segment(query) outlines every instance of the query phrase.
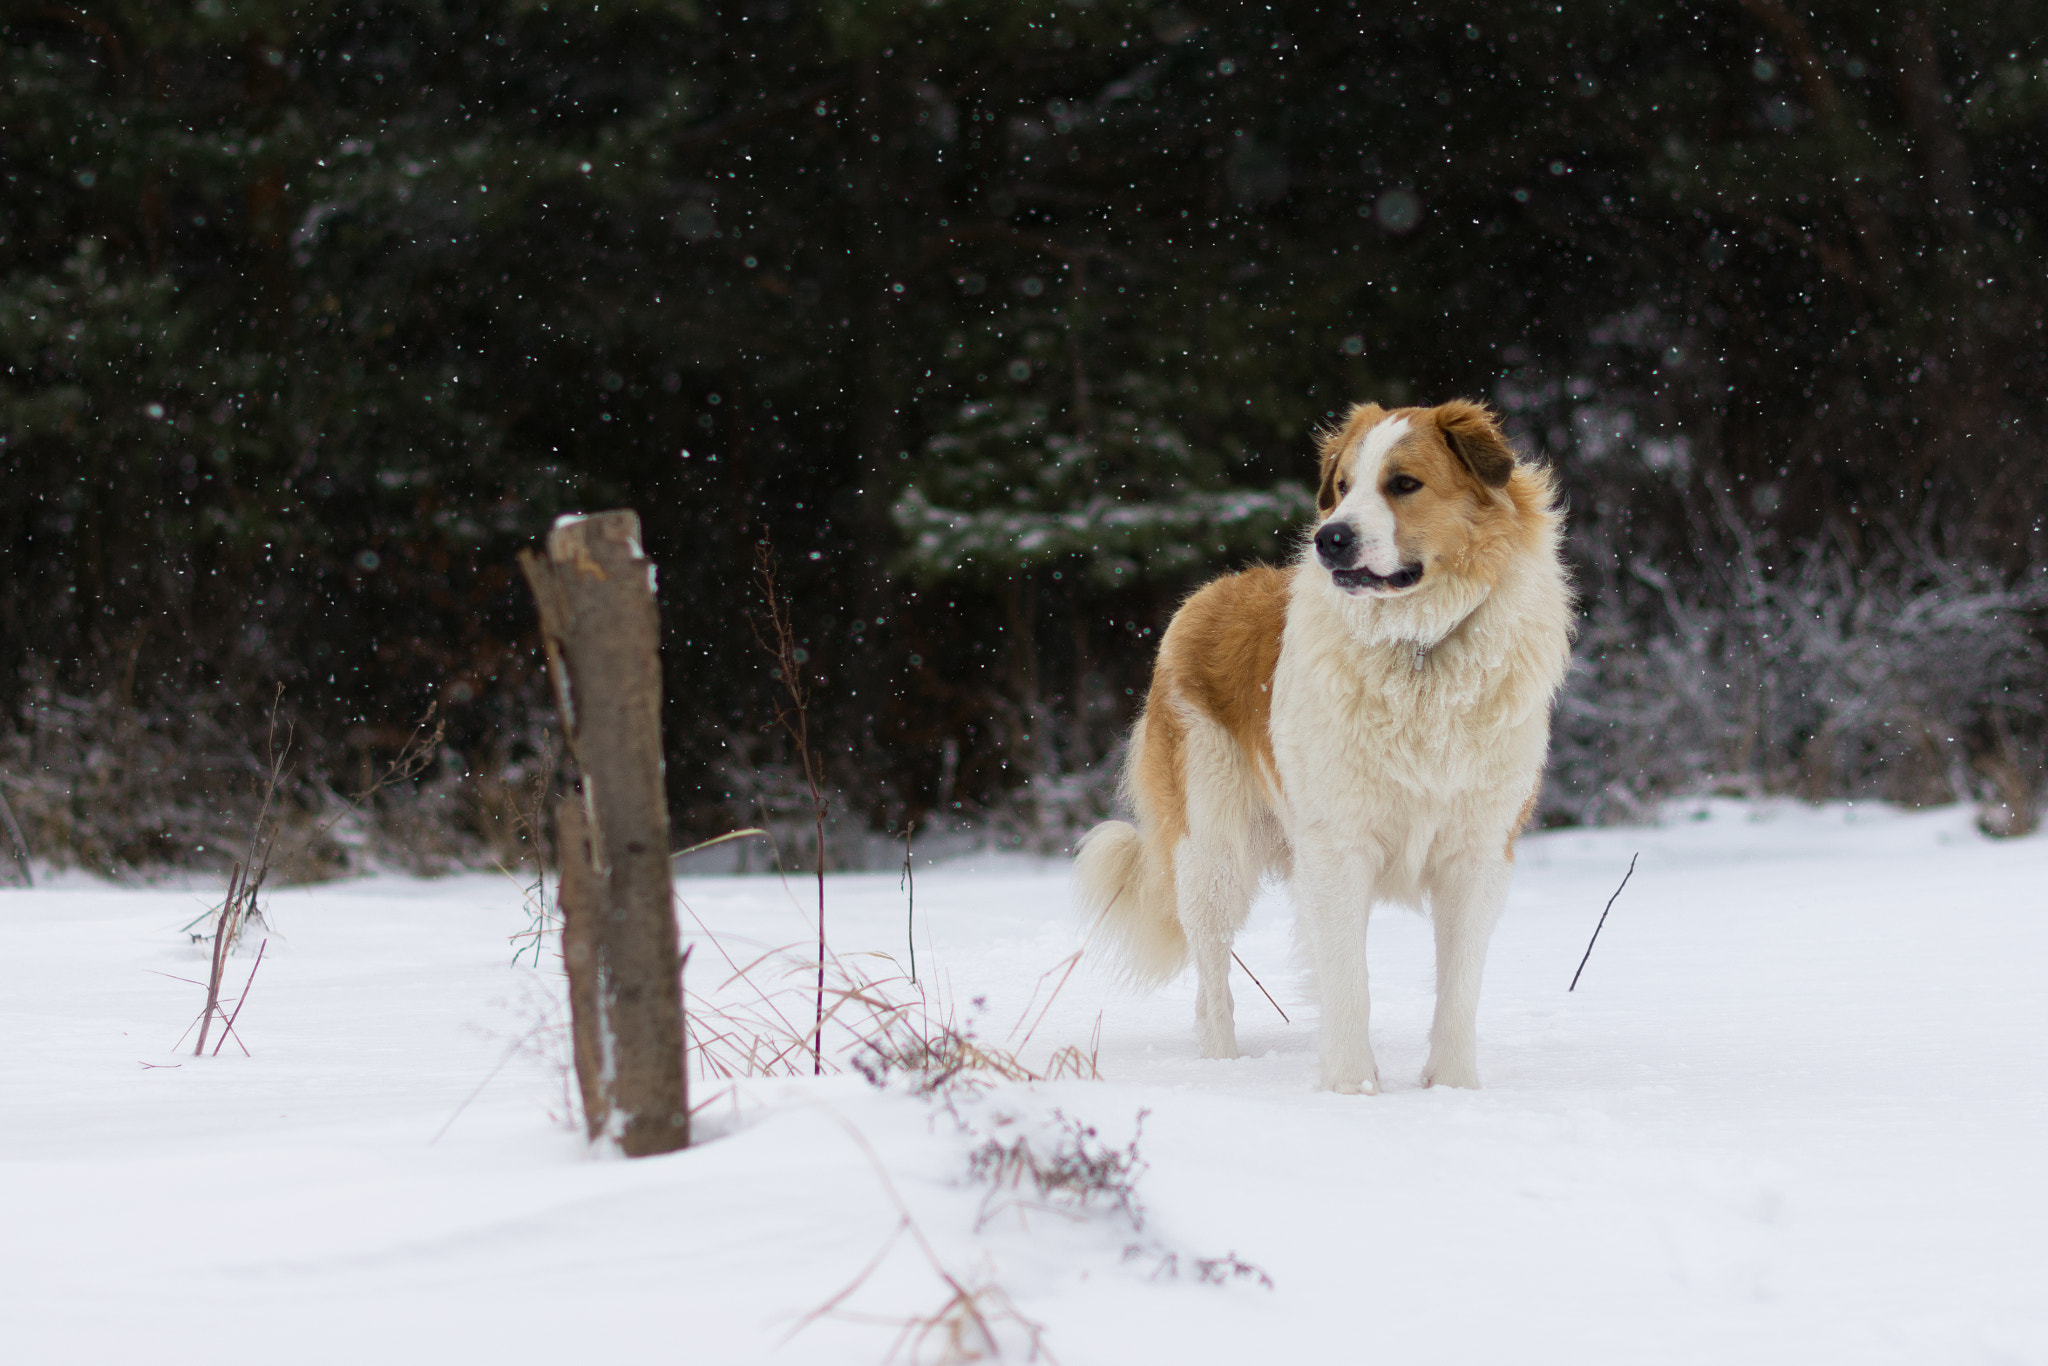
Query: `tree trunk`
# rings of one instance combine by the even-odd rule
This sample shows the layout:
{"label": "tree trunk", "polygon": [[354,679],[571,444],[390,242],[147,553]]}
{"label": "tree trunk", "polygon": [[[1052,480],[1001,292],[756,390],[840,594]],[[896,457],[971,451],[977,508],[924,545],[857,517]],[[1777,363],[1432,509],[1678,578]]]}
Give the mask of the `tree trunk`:
{"label": "tree trunk", "polygon": [[[585,1018],[594,1000],[595,1022],[576,1021],[579,1067],[595,1065],[601,1109],[592,1109],[586,1082],[586,1116],[594,1131],[611,1131],[627,1156],[669,1152],[687,1145],[688,1119],[682,1058],[682,1017],[660,726],[662,695],[654,567],[641,553],[638,516],[629,510],[559,520],[550,535],[546,557],[523,551],[519,561],[536,598],[562,722],[579,771],[585,838],[563,840],[566,959],[579,947],[575,898],[595,907],[595,982],[585,981]],[[572,1012],[578,1009],[576,969],[572,964]],[[588,867],[571,875],[580,846]]]}

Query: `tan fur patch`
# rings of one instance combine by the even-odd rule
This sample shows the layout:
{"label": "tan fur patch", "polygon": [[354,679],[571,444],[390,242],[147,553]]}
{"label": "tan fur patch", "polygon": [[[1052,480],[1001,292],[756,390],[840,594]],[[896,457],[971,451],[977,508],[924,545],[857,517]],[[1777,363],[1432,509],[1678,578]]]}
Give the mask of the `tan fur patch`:
{"label": "tan fur patch", "polygon": [[1515,463],[1514,455],[1490,410],[1479,404],[1464,400],[1452,400],[1436,407],[1432,414],[1437,433],[1462,464],[1486,486],[1497,488],[1507,483]]}
{"label": "tan fur patch", "polygon": [[1172,708],[1174,698],[1192,706],[1228,731],[1269,788],[1276,782],[1270,728],[1272,678],[1279,658],[1292,571],[1260,566],[1213,581],[1197,592],[1177,612],[1162,642],[1147,706],[1140,779],[1156,800],[1164,796],[1163,784],[1172,782],[1178,807],[1183,776],[1180,758],[1182,727]]}
{"label": "tan fur patch", "polygon": [[1171,681],[1165,670],[1156,665],[1145,711],[1138,722],[1141,741],[1128,781],[1135,788],[1148,846],[1169,853],[1188,831],[1185,748],[1185,725],[1174,704]]}
{"label": "tan fur patch", "polygon": [[1525,829],[1537,806],[1541,788],[1541,780],[1539,776],[1537,786],[1533,788],[1508,832],[1504,852],[1506,861],[1512,864],[1515,860],[1515,847],[1518,836]]}

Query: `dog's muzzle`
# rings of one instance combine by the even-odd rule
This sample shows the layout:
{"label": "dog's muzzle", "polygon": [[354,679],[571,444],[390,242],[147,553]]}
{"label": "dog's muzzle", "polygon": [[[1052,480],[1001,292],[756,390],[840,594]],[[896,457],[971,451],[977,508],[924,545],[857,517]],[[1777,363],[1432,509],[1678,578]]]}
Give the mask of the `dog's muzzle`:
{"label": "dog's muzzle", "polygon": [[1317,531],[1314,542],[1319,561],[1330,571],[1334,582],[1346,591],[1398,590],[1413,586],[1424,575],[1421,564],[1405,565],[1390,574],[1380,575],[1362,565],[1353,565],[1359,554],[1358,536],[1352,526],[1344,522],[1330,522]]}

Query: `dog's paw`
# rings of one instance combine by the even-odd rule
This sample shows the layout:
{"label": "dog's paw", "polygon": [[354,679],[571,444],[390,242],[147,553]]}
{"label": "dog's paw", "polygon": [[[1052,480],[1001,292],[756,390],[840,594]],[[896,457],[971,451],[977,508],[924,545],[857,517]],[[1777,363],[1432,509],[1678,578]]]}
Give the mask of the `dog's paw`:
{"label": "dog's paw", "polygon": [[1233,1029],[1230,1025],[1211,1022],[1197,1022],[1197,1041],[1200,1054],[1204,1059],[1233,1060],[1240,1056]]}
{"label": "dog's paw", "polygon": [[1426,1087],[1444,1086],[1465,1089],[1479,1089],[1480,1083],[1476,1062],[1466,1061],[1440,1063],[1432,1060],[1426,1067],[1422,1075],[1422,1084]]}
{"label": "dog's paw", "polygon": [[1376,1075],[1362,1079],[1345,1079],[1326,1081],[1323,1088],[1335,1094],[1350,1095],[1375,1095],[1379,1093],[1379,1084]]}

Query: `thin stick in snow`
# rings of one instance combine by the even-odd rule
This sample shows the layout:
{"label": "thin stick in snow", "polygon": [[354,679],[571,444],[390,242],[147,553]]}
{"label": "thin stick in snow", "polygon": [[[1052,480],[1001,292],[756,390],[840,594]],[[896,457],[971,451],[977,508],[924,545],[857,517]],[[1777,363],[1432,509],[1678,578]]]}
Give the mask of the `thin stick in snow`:
{"label": "thin stick in snow", "polygon": [[899,884],[907,890],[908,907],[907,914],[907,938],[909,950],[909,978],[911,985],[917,985],[914,936],[914,874],[911,844],[915,821],[907,819],[904,833],[905,853],[902,877]]}
{"label": "thin stick in snow", "polygon": [[815,1029],[813,1048],[814,1075],[822,1075],[822,1045],[827,953],[825,907],[825,820],[829,804],[823,792],[823,765],[808,739],[808,701],[813,686],[801,666],[808,661],[808,653],[798,645],[786,600],[779,590],[776,557],[765,527],[756,546],[756,578],[766,606],[765,629],[761,618],[749,621],[758,644],[777,661],[773,677],[782,683],[788,702],[776,704],[775,721],[792,740],[812,801],[815,830],[818,942]]}
{"label": "thin stick in snow", "polygon": [[1630,865],[1621,882],[1603,910],[1584,955],[1567,991],[1574,991],[1581,975],[1609,911],[1632,875],[1636,861],[1640,852],[1632,855]]}
{"label": "thin stick in snow", "polygon": [[539,1031],[537,1029],[513,1041],[497,1063],[476,1087],[461,1103],[429,1141],[428,1146],[434,1146],[460,1116],[512,1059]]}
{"label": "thin stick in snow", "polygon": [[[251,987],[267,946],[267,938],[260,943],[258,952],[242,994],[238,997],[233,1012],[226,1018],[222,1036],[213,1051],[216,1056],[229,1037],[233,1036],[241,1047],[240,1036],[235,1034],[234,1026]],[[245,1056],[248,1050],[244,1047]]]}
{"label": "thin stick in snow", "polygon": [[199,1037],[193,1056],[203,1056],[213,1018],[219,1011],[219,994],[226,956],[233,942],[238,925],[238,915],[246,874],[244,865],[238,861],[232,868],[225,898],[216,922],[205,1005],[201,1019]]}
{"label": "thin stick in snow", "polygon": [[950,1294],[940,1308],[928,1314],[895,1319],[861,1318],[901,1329],[886,1359],[926,1360],[925,1344],[935,1332],[941,1335],[945,1361],[1002,1361],[1005,1355],[996,1328],[1005,1324],[1022,1334],[1029,1360],[1055,1361],[1042,1342],[1046,1327],[1024,1315],[1000,1286],[988,1281],[970,1284],[947,1267],[915,1219],[872,1145],[849,1120],[829,1109],[825,1112],[844,1130],[868,1160],[884,1192],[898,1212],[899,1220],[869,1264],[845,1287],[801,1320],[783,1341],[785,1345],[812,1324],[834,1312],[876,1272],[900,1237],[907,1234]]}
{"label": "thin stick in snow", "polygon": [[1284,1010],[1264,987],[1260,981],[1243,962],[1233,949],[1231,959],[1242,969],[1281,1016],[1284,1022],[1291,1023]]}

